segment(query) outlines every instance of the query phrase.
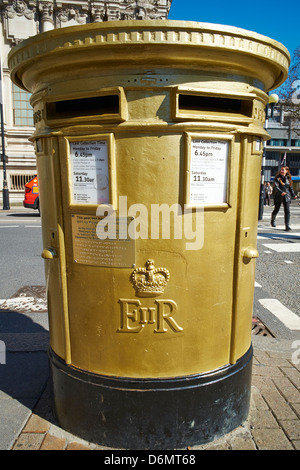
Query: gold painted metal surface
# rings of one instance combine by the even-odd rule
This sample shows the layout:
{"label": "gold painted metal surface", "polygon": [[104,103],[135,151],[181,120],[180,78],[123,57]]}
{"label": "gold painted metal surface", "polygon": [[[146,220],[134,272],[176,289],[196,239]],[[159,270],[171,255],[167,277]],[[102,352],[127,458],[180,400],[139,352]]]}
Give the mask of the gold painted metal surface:
{"label": "gold painted metal surface", "polygon": [[45,249],[43,250],[41,255],[43,259],[53,259],[56,255],[56,253],[54,249],[52,248],[48,248],[50,249]]}
{"label": "gold painted metal surface", "polygon": [[243,256],[246,258],[251,259],[260,257],[257,249],[252,247],[247,247],[243,252]]}
{"label": "gold painted metal surface", "polygon": [[[282,83],[287,75],[289,56],[283,45],[261,35],[232,27],[190,22],[158,21],[121,21],[66,28],[42,34],[17,46],[8,57],[13,81],[33,93],[31,100],[35,114],[36,130],[32,139],[36,142],[44,248],[56,251],[57,257],[45,260],[49,307],[51,345],[55,353],[75,367],[106,375],[129,377],[168,377],[192,375],[216,369],[240,358],[250,347],[256,246],[262,143],[268,136],[264,129],[266,92]],[[108,215],[126,220],[127,239],[117,236],[104,249],[105,243],[92,239],[90,221],[97,224]],[[93,193],[80,185],[103,182],[103,173],[110,181],[103,204],[98,204]],[[89,143],[108,142],[97,151]],[[184,237],[188,223],[194,239]],[[168,220],[170,233],[164,232],[163,218]],[[108,158],[108,168],[94,163]],[[118,249],[120,254],[118,267],[113,259]],[[218,185],[218,196],[214,197],[213,184]],[[136,240],[129,239],[128,232],[137,234]],[[73,196],[77,189],[85,200]],[[198,200],[198,211],[190,210]],[[78,158],[79,164],[74,167],[72,161]],[[114,230],[109,223],[106,230]]]}
{"label": "gold painted metal surface", "polygon": [[[72,241],[74,262],[86,265],[108,267],[130,268],[135,266],[135,240],[127,236],[128,230],[128,219],[116,219],[116,237],[102,240],[97,234],[97,228],[98,224],[104,223],[105,219],[96,216],[72,214]],[[126,238],[119,238],[120,229],[126,234]]]}

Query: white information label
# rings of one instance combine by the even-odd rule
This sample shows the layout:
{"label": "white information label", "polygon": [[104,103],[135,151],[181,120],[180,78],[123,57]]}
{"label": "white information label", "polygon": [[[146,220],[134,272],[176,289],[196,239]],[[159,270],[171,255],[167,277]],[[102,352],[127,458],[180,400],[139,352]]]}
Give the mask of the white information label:
{"label": "white information label", "polygon": [[190,203],[195,205],[199,204],[214,205],[222,204],[227,202],[227,172],[228,160],[229,142],[225,140],[219,140],[193,139],[191,143],[190,176]]}
{"label": "white information label", "polygon": [[106,140],[101,141],[84,141],[70,142],[70,150],[72,185],[72,202],[76,204],[104,204],[109,203],[109,181],[108,158],[108,144]]}

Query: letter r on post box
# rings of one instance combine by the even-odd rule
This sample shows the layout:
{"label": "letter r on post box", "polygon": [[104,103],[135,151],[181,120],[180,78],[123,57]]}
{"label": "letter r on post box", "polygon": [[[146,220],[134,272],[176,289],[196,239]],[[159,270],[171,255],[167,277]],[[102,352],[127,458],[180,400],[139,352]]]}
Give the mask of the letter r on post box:
{"label": "letter r on post box", "polygon": [[155,333],[165,333],[170,329],[175,333],[180,332],[183,330],[173,318],[177,311],[177,303],[169,299],[168,300],[162,299],[154,301],[154,307],[143,307],[139,299],[119,299],[120,309],[120,326],[117,331],[124,333],[138,333],[147,325],[156,324]]}

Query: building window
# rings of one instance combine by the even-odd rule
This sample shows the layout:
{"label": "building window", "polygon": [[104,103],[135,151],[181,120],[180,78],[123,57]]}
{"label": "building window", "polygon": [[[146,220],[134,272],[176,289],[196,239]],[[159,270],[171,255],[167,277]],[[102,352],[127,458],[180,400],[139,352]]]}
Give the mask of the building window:
{"label": "building window", "polygon": [[13,99],[14,121],[14,126],[34,126],[33,119],[33,110],[31,106],[29,101],[31,94],[21,89],[14,84],[13,87]]}
{"label": "building window", "polygon": [[24,174],[11,174],[10,177],[10,189],[13,190],[20,191],[24,191],[25,185],[27,183],[37,175],[35,174],[30,175]]}
{"label": "building window", "polygon": [[[300,158],[296,160],[291,160],[291,159],[290,157],[289,164],[289,168],[291,169],[295,168],[296,169],[300,168]],[[298,174],[298,170],[297,169],[296,173],[291,173],[294,174]],[[294,154],[293,157],[294,158],[295,158]]]}
{"label": "building window", "polygon": [[269,146],[286,146],[287,144],[287,139],[272,139],[267,142],[268,147]]}

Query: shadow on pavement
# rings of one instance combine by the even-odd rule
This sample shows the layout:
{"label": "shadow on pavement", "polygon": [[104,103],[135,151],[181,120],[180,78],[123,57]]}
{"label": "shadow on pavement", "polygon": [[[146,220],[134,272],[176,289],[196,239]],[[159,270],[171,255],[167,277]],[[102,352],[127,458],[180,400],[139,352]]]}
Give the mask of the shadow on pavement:
{"label": "shadow on pavement", "polygon": [[266,232],[260,231],[258,228],[258,236],[268,239],[272,239],[276,240],[280,239],[288,241],[291,240],[299,240],[300,238],[300,237],[298,234],[294,234],[290,232],[286,233],[283,233],[278,231],[278,233],[270,232]]}
{"label": "shadow on pavement", "polygon": [[[0,309],[0,419],[1,448],[7,448],[20,431],[42,395],[49,380],[48,351],[49,338],[47,312],[21,313],[12,310]],[[45,418],[45,412],[41,412],[41,416]]]}
{"label": "shadow on pavement", "polygon": [[5,216],[7,217],[11,217],[16,218],[20,217],[25,218],[25,217],[30,219],[31,218],[40,218],[40,215],[38,211],[34,212],[34,210],[31,214],[31,212],[15,212],[9,213]]}

